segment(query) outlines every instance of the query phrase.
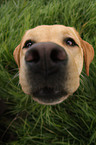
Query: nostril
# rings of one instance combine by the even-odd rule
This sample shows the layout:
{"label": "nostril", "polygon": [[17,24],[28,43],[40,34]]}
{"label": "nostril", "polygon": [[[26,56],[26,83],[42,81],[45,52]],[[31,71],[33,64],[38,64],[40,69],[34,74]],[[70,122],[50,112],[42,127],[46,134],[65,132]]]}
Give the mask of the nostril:
{"label": "nostril", "polygon": [[29,51],[26,52],[25,56],[25,60],[28,62],[32,62],[37,63],[40,59],[40,58],[39,54],[37,50],[31,50],[31,52]]}
{"label": "nostril", "polygon": [[67,58],[66,52],[62,50],[61,50],[56,49],[52,50],[50,57],[52,61],[56,63],[62,61],[66,60]]}

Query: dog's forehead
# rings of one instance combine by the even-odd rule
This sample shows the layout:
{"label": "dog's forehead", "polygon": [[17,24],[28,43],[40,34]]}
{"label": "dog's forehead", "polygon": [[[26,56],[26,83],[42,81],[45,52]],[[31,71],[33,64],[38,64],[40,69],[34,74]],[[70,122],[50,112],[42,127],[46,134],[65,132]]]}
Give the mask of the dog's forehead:
{"label": "dog's forehead", "polygon": [[58,37],[60,38],[60,36],[67,36],[72,37],[76,37],[78,36],[74,33],[74,29],[72,27],[68,27],[63,25],[40,25],[42,26],[38,26],[32,29],[30,29],[27,31],[26,32],[23,38],[26,40],[27,38],[32,39],[34,40],[35,38],[38,39],[43,38],[41,39],[46,38],[48,39],[49,38],[55,37],[53,38]]}
{"label": "dog's forehead", "polygon": [[29,35],[31,35],[32,31],[34,34],[42,33],[40,34],[45,33],[49,34],[47,33],[52,33],[56,32],[54,33],[58,32],[56,33],[60,32],[58,33],[62,32],[63,34],[63,32],[68,33],[68,27],[61,25],[40,25],[42,26],[38,26],[32,29],[28,30],[26,34]]}

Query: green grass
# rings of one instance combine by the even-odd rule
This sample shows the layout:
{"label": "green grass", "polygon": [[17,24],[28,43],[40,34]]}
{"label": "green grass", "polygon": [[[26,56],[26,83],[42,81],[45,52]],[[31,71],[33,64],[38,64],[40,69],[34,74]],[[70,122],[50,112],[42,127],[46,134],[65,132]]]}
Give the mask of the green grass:
{"label": "green grass", "polygon": [[41,105],[33,101],[31,97],[27,95],[25,95],[18,84],[19,80],[18,75],[18,69],[13,57],[13,52],[15,48],[19,43],[25,31],[38,25],[47,24],[63,24],[69,26],[74,26],[79,32],[83,39],[87,41],[94,46],[96,55],[96,1],[92,0],[52,0],[17,0],[6,0],[1,2],[0,9],[0,96],[5,102],[7,106],[7,110],[0,116],[0,144],[3,145],[51,145],[95,145],[96,143],[96,56],[94,59],[90,67],[90,75],[91,76],[87,77],[84,68],[81,77],[81,84],[78,90],[71,96],[65,101],[58,105],[53,106],[49,106]]}

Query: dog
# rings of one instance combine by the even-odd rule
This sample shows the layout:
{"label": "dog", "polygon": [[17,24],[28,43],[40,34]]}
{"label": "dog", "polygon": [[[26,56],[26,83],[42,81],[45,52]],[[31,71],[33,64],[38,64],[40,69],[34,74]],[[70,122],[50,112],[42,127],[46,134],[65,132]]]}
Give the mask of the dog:
{"label": "dog", "polygon": [[94,50],[92,46],[87,42],[83,40],[82,39],[77,31],[73,27],[69,27],[61,25],[41,25],[27,31],[26,32],[22,39],[20,44],[16,47],[13,53],[14,57],[19,69],[19,81],[24,92],[24,93],[32,96],[34,100],[41,104],[52,105],[60,103],[64,100],[66,99],[78,89],[80,82],[80,76],[83,66],[83,62],[85,62],[85,67],[86,73],[89,77],[89,66],[94,56]]}

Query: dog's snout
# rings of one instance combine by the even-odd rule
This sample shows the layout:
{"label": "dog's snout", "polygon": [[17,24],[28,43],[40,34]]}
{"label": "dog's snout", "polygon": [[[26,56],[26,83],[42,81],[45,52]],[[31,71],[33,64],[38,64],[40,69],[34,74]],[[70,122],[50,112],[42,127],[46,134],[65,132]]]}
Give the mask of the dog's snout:
{"label": "dog's snout", "polygon": [[25,61],[27,62],[27,66],[28,64],[31,65],[31,68],[44,70],[47,71],[51,71],[52,68],[52,71],[55,67],[56,68],[60,66],[60,64],[65,64],[63,65],[67,64],[67,61],[68,57],[66,51],[61,46],[56,44],[57,43],[49,42],[39,42],[41,43],[37,43],[33,45],[31,45],[33,46],[29,48],[25,55]]}

